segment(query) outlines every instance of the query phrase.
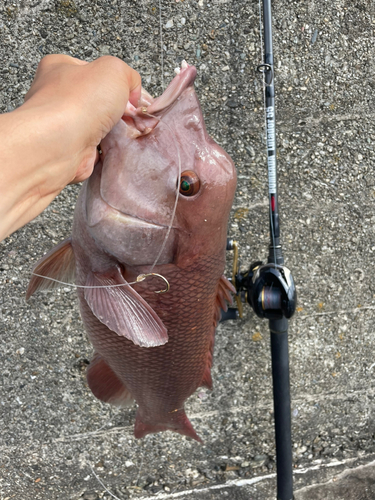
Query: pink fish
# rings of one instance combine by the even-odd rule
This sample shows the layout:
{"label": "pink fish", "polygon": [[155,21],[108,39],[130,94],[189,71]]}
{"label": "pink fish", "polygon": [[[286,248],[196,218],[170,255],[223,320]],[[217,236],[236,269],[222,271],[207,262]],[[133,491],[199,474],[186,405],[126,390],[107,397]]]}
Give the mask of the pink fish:
{"label": "pink fish", "polygon": [[[50,251],[35,267],[34,273],[85,287],[78,290],[82,319],[95,352],[87,373],[88,384],[96,397],[103,401],[122,406],[135,400],[138,404],[134,433],[138,439],[149,433],[171,430],[201,441],[184,412],[184,402],[200,385],[212,389],[211,371],[215,332],[220,316],[220,309],[226,310],[233,286],[223,277],[228,218],[236,186],[236,174],[232,160],[207,134],[199,103],[193,87],[197,69],[184,63],[181,69],[163,94],[155,100],[144,91],[138,109],[129,106],[123,118],[101,143],[101,158],[89,180],[84,183],[76,207],[72,236]],[[28,298],[37,290],[59,286],[54,282],[33,275],[27,294]],[[150,275],[137,283],[137,277],[154,272],[161,276]],[[158,293],[168,281],[169,293]]]}

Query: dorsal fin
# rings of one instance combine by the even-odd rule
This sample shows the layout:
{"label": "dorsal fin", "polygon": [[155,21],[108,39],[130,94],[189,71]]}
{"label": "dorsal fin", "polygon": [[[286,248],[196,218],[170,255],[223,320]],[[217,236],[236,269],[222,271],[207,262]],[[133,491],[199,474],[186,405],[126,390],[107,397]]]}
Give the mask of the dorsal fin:
{"label": "dorsal fin", "polygon": [[231,293],[236,293],[236,290],[232,283],[223,275],[220,279],[218,283],[216,299],[216,308],[214,314],[214,323],[216,327],[221,317],[221,310],[226,312],[228,308],[227,303],[232,304],[233,300]]}
{"label": "dorsal fin", "polygon": [[227,302],[232,303],[233,301],[231,293],[237,293],[234,287],[223,274],[218,283],[214,312],[212,332],[210,334],[210,344],[204,373],[200,385],[209,389],[212,390],[212,383],[211,370],[213,362],[213,353],[215,337],[215,330],[221,318],[221,311],[227,311]]}
{"label": "dorsal fin", "polygon": [[[71,238],[68,238],[49,251],[44,257],[37,262],[33,269],[33,273],[34,273],[61,281],[70,283],[74,283],[75,277],[75,259],[73,249],[71,243]],[[26,295],[26,300],[28,300],[36,291],[53,289],[62,285],[51,280],[32,275]]]}

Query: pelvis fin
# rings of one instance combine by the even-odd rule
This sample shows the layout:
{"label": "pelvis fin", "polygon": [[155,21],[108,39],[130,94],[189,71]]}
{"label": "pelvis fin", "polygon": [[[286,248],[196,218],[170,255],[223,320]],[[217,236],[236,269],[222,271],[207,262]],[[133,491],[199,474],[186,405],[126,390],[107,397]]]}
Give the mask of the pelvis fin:
{"label": "pelvis fin", "polygon": [[120,407],[130,405],[133,401],[133,397],[125,386],[101,356],[95,353],[94,356],[87,370],[86,376],[88,384],[95,397],[107,403]]}
{"label": "pelvis fin", "polygon": [[84,296],[90,308],[95,316],[112,331],[130,340],[135,344],[142,347],[153,347],[165,344],[168,340],[167,329],[159,317],[151,307],[127,282],[123,277],[118,268],[114,268],[110,272],[102,273],[90,272],[87,277],[86,286],[91,288],[85,288]]}
{"label": "pelvis fin", "polygon": [[[33,273],[57,280],[70,283],[74,283],[75,277],[75,259],[70,237],[68,238],[49,251],[42,259],[37,262],[33,269]],[[37,290],[47,290],[56,288],[62,285],[49,279],[45,279],[41,277],[32,275],[28,288],[26,296],[27,301]]]}
{"label": "pelvis fin", "polygon": [[154,424],[146,423],[143,421],[139,409],[137,410],[134,432],[135,438],[141,438],[150,433],[156,433],[169,430],[194,439],[203,445],[203,442],[201,439],[196,433],[184,410],[177,410],[174,412],[168,414],[168,418],[163,422],[158,422]]}

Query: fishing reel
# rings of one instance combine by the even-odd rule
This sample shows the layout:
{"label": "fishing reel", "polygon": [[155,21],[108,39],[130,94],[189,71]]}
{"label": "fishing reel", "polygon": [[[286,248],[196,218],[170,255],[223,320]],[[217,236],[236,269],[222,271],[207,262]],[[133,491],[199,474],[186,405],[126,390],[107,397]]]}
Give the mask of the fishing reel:
{"label": "fishing reel", "polygon": [[296,290],[293,278],[289,269],[280,264],[270,263],[265,264],[260,261],[255,262],[251,264],[249,270],[245,272],[239,271],[238,245],[236,241],[228,240],[227,245],[227,250],[233,250],[234,253],[233,257],[232,282],[236,289],[237,293],[235,297],[237,304],[237,309],[231,308],[227,311],[227,316],[221,319],[234,319],[235,316],[243,317],[243,303],[247,303],[251,306],[258,317],[275,320],[285,318],[289,319],[293,316],[296,306]]}

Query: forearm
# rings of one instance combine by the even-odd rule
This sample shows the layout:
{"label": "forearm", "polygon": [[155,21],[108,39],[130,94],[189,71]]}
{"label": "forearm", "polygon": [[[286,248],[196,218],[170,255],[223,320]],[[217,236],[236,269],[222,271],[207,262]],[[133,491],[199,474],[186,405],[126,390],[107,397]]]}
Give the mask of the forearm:
{"label": "forearm", "polygon": [[[59,151],[63,143],[61,137],[64,127],[61,119],[51,119],[49,108],[26,107],[23,106],[11,113],[0,115],[0,135],[2,139],[2,148],[0,172],[0,240],[7,236],[20,227],[37,216],[73,178],[69,169],[63,164],[68,161],[67,152]],[[60,176],[63,171],[67,171],[67,176]]]}

